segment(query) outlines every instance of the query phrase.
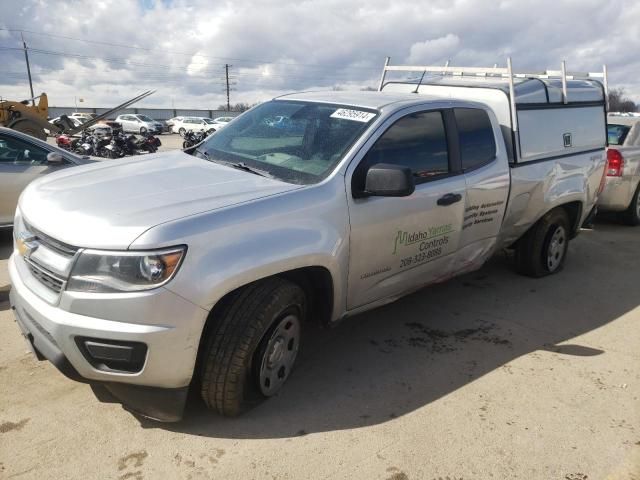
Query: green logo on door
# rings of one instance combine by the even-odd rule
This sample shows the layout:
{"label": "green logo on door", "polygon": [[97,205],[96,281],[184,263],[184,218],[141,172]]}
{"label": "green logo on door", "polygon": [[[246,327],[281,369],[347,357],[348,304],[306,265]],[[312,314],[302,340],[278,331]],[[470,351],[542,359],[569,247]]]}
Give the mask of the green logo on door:
{"label": "green logo on door", "polygon": [[420,242],[426,241],[453,232],[452,223],[435,227],[430,227],[425,231],[418,231],[410,232],[399,230],[395,238],[393,254],[396,254],[399,246],[408,246]]}

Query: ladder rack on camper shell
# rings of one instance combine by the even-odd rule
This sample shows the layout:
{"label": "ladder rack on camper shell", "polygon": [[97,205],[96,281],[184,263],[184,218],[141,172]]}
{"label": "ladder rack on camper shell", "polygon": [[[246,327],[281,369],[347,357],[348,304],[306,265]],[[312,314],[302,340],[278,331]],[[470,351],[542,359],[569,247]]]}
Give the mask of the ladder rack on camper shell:
{"label": "ladder rack on camper shell", "polygon": [[512,127],[514,131],[518,130],[514,79],[525,78],[550,79],[562,79],[562,101],[565,105],[569,102],[567,90],[567,80],[600,80],[604,88],[604,99],[608,110],[608,83],[607,68],[604,64],[601,72],[567,72],[566,67],[566,62],[562,61],[560,70],[549,70],[533,73],[517,73],[513,71],[511,57],[507,57],[507,67],[466,67],[450,66],[448,60],[445,66],[415,66],[389,65],[390,57],[386,57],[379,85],[378,91],[382,91],[387,73],[391,71],[414,72],[443,76],[485,78],[508,78],[512,121]]}

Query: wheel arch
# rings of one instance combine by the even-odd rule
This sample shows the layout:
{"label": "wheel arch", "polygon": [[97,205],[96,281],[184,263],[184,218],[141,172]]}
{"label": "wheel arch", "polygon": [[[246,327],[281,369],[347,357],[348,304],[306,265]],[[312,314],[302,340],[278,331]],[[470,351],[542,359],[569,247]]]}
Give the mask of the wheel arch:
{"label": "wheel arch", "polygon": [[571,229],[570,236],[571,238],[575,237],[578,233],[581,226],[581,221],[583,210],[583,203],[579,201],[574,201],[565,203],[558,205],[549,211],[559,208],[563,209],[567,214],[569,218]]}
{"label": "wheel arch", "polygon": [[307,309],[311,316],[311,321],[316,322],[323,326],[329,325],[334,307],[334,282],[333,277],[329,269],[323,266],[307,266],[280,272],[237,287],[226,293],[213,305],[208,314],[200,336],[193,379],[198,381],[197,376],[201,366],[206,347],[206,340],[215,327],[217,314],[222,311],[235,300],[242,290],[255,283],[267,280],[271,278],[283,278],[301,287],[305,293],[308,302]]}

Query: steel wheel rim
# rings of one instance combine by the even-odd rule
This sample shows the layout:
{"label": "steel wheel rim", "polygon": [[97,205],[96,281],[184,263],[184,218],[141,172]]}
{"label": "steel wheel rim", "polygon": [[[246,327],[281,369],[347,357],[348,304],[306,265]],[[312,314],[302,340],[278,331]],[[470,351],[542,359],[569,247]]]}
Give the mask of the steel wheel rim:
{"label": "steel wheel rim", "polygon": [[565,254],[567,240],[565,227],[557,226],[553,234],[549,243],[547,258],[547,267],[551,273],[556,270],[560,265]]}
{"label": "steel wheel rim", "polygon": [[300,321],[297,315],[289,314],[280,320],[271,335],[262,356],[259,379],[262,394],[268,397],[273,395],[278,392],[289,376],[298,353],[301,333],[300,325]]}

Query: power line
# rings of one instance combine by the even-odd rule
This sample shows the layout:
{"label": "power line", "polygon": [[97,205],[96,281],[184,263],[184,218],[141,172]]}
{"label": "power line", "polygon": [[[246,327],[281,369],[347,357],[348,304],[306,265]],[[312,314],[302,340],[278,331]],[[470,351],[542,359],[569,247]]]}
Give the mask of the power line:
{"label": "power line", "polygon": [[[74,53],[32,48],[28,50],[33,54],[47,55],[86,60],[96,60],[116,64],[125,65],[129,67],[160,68],[166,69],[183,68],[188,68],[190,65],[172,65],[149,63],[141,63],[115,57],[101,57]],[[279,78],[306,80],[324,80],[332,79],[336,81],[343,80],[349,80],[353,77],[347,74],[317,75],[310,73],[306,75],[286,74],[287,73],[277,74],[278,73],[264,75],[245,72],[240,72],[234,75],[240,76],[238,77]],[[20,48],[0,46],[0,50],[24,50]],[[208,69],[204,69],[197,73],[217,73],[218,70]],[[216,64],[203,63],[194,65],[201,65],[216,66]],[[191,74],[190,78],[199,78]],[[218,66],[223,66],[227,64],[221,64]],[[44,72],[39,73],[44,75]]]}
{"label": "power line", "polygon": [[62,35],[52,34],[23,29],[9,28],[0,28],[0,31],[17,32],[43,36],[54,38],[59,38],[93,44],[122,48],[145,51],[149,52],[154,51],[161,51],[168,54],[195,57],[211,58],[228,61],[244,62],[248,63],[281,65],[314,68],[325,68],[334,67],[373,71],[378,72],[380,68],[374,67],[365,67],[349,66],[334,64],[313,64],[282,62],[270,60],[265,60],[215,56],[196,53],[180,52],[161,49],[121,44],[110,42],[92,40]]}

